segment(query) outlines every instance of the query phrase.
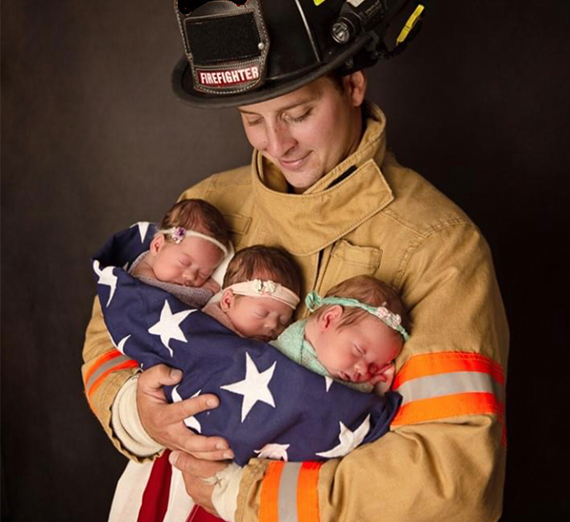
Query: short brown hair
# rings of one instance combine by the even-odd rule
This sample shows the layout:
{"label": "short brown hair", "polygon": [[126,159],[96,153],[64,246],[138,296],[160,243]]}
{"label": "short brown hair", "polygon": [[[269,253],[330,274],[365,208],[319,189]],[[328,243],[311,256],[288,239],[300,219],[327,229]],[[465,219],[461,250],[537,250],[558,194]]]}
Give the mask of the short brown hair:
{"label": "short brown hair", "polygon": [[270,247],[262,245],[255,245],[241,250],[233,257],[228,266],[223,283],[223,289],[233,284],[255,279],[270,279],[284,286],[299,296],[301,292],[302,278],[299,268],[291,255],[284,249],[277,247]]}
{"label": "short brown hair", "polygon": [[[409,320],[404,306],[397,292],[391,287],[385,283],[369,275],[360,275],[348,279],[334,286],[326,293],[325,297],[331,297],[331,296],[355,299],[361,302],[375,307],[384,306],[393,313],[400,315],[403,327],[409,332],[410,328]],[[358,323],[370,315],[367,311],[357,307],[343,307],[343,312],[338,324],[339,327],[347,326]],[[316,318],[320,317],[325,311],[333,305],[324,305],[315,311],[314,316]]]}
{"label": "short brown hair", "polygon": [[[188,230],[193,230],[204,233],[220,242],[229,249],[231,245],[230,234],[226,223],[223,216],[218,209],[206,201],[201,199],[187,199],[177,203],[169,210],[160,223],[160,229],[164,230],[174,227],[182,227]],[[167,237],[167,241],[172,241],[172,239]]]}

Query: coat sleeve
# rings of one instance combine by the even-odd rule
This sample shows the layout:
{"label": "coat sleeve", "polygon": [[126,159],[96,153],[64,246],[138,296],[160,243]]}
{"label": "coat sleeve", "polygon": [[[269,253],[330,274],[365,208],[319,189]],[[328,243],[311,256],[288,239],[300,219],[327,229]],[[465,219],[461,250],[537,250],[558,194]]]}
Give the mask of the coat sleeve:
{"label": "coat sleeve", "polygon": [[[111,420],[112,406],[118,393],[128,380],[138,371],[138,363],[122,354],[113,346],[106,326],[104,322],[99,299],[95,298],[92,316],[87,328],[83,352],[83,359],[82,374],[86,396],[92,411],[102,425],[105,432],[117,449],[130,459],[138,461],[149,460],[145,458],[141,458],[128,450],[121,442],[113,430]],[[195,198],[205,198],[209,190],[210,182],[208,178],[184,192],[180,199]],[[136,412],[136,405],[134,401],[130,410]]]}
{"label": "coat sleeve", "polygon": [[236,522],[361,520],[365,521],[416,522],[440,520],[453,521],[496,521],[501,515],[505,459],[504,404],[505,369],[508,349],[508,328],[487,244],[473,225],[462,221],[435,229],[419,238],[409,247],[398,276],[404,300],[410,309],[412,335],[398,361],[394,387],[403,395],[403,404],[387,435],[354,451],[342,459],[323,463],[287,463],[252,460],[244,470],[238,501]]}

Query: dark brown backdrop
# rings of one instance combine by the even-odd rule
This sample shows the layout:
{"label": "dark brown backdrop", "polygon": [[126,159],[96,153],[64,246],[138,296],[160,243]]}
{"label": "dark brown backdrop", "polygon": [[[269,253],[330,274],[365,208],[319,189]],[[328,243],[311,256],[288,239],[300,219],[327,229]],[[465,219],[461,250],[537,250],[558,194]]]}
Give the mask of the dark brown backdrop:
{"label": "dark brown backdrop", "polygon": [[[138,220],[157,220],[183,189],[213,172],[248,162],[250,153],[235,111],[198,111],[184,106],[169,92],[169,73],[182,50],[170,1],[142,0],[59,1],[3,0],[2,15],[2,521],[104,521],[116,482],[125,460],[113,450],[87,407],[80,380],[81,349],[94,289],[88,258],[109,234]],[[387,113],[389,145],[402,163],[416,169],[461,205],[482,228],[491,245],[513,333],[508,388],[509,454],[504,521],[570,514],[567,488],[568,434],[563,432],[569,396],[567,386],[568,353],[566,291],[568,176],[570,165],[568,35],[570,11],[568,2],[501,2],[486,0],[457,2],[431,1],[423,33],[405,54],[372,70],[370,95]]]}

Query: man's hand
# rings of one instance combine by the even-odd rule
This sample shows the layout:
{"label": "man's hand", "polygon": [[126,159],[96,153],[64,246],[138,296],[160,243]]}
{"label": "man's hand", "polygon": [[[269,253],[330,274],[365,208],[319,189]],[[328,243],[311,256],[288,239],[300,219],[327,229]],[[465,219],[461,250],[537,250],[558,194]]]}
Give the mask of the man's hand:
{"label": "man's hand", "polygon": [[169,457],[169,462],[181,471],[183,476],[187,493],[191,496],[195,503],[201,506],[207,511],[215,516],[220,517],[212,502],[212,494],[216,482],[210,479],[215,473],[224,469],[229,463],[216,462],[198,459],[186,453],[175,451]]}
{"label": "man's hand", "polygon": [[138,412],[143,426],[149,436],[166,447],[173,450],[181,450],[192,454],[197,458],[215,461],[234,458],[226,440],[220,437],[207,437],[195,434],[184,425],[184,419],[204,411],[217,407],[220,402],[215,395],[208,394],[171,404],[167,402],[163,389],[163,385],[174,385],[182,379],[182,372],[164,365],[157,365],[143,372],[138,380],[137,397]]}

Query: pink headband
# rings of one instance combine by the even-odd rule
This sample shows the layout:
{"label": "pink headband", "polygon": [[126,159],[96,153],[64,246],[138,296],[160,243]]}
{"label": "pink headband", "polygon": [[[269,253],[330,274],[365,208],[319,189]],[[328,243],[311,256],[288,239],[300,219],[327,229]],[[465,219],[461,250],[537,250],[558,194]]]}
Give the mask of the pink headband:
{"label": "pink headband", "polygon": [[223,290],[231,289],[234,294],[252,297],[268,297],[283,303],[295,310],[301,299],[295,293],[281,285],[270,280],[263,281],[258,279],[253,280],[242,282],[231,285]]}

